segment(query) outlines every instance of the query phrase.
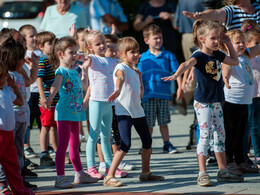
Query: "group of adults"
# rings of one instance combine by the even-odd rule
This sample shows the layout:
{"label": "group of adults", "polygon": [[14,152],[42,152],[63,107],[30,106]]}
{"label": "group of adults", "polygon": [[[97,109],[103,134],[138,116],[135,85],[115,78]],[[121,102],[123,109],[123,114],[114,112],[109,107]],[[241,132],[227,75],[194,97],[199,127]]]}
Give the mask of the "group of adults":
{"label": "group of adults", "polygon": [[[175,4],[169,0],[148,0],[140,6],[133,25],[136,31],[142,31],[145,25],[152,23],[154,23],[161,27],[163,34],[164,43],[163,45],[165,49],[175,53],[176,46],[176,42],[174,34],[174,29],[182,33],[182,39],[183,51],[186,61],[191,55],[190,49],[192,46],[192,25],[195,19],[200,19],[218,21],[222,23],[226,26],[227,30],[240,29],[241,23],[245,20],[251,19],[256,21],[260,26],[260,6],[256,0],[229,0],[225,0],[226,6],[220,9],[211,9],[203,11],[204,9],[201,3],[201,0],[179,0],[176,8]],[[76,28],[76,29],[81,27],[85,28],[90,26],[93,29],[100,30],[106,34],[111,32],[112,23],[115,25],[119,33],[121,33],[128,29],[128,22],[121,6],[116,0],[78,0],[75,2],[70,2],[70,0],[56,0],[57,4],[47,8],[41,26],[41,30],[50,31],[54,33],[57,37],[68,36],[68,30],[74,23]],[[260,120],[253,122],[256,123],[254,127],[260,129]],[[141,49],[145,47],[145,44],[141,44]]]}

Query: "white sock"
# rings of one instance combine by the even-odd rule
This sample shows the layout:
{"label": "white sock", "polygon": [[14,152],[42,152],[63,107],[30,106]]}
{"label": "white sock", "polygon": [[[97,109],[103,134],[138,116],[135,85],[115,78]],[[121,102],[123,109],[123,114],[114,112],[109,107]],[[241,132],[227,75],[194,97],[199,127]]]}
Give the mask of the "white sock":
{"label": "white sock", "polygon": [[201,171],[203,172],[199,172],[199,176],[200,176],[205,173],[207,172],[205,171]]}
{"label": "white sock", "polygon": [[100,162],[99,167],[106,167],[106,163],[104,162]]}

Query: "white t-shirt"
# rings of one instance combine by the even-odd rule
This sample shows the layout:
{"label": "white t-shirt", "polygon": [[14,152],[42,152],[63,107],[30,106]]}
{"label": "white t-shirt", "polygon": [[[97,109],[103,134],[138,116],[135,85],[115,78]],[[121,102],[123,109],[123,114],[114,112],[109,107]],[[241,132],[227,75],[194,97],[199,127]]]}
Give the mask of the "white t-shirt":
{"label": "white t-shirt", "polygon": [[88,56],[90,56],[92,61],[91,67],[88,69],[89,83],[91,90],[90,100],[99,101],[104,101],[106,102],[108,97],[112,94],[114,90],[113,77],[113,72],[116,65],[118,61],[117,59],[113,59],[109,57],[100,57],[92,54]]}
{"label": "white t-shirt", "polygon": [[231,76],[229,80],[229,83],[231,87],[231,89],[227,89],[225,85],[224,89],[225,97],[225,101],[236,104],[251,104],[254,93],[254,80],[252,71],[252,67],[249,59],[245,54],[243,55],[238,57],[239,59],[239,65],[237,66],[232,66],[232,71]]}
{"label": "white t-shirt", "polygon": [[114,86],[116,86],[116,83],[117,79],[116,74],[117,70],[122,70],[124,73],[125,81],[123,84],[121,92],[118,98],[116,99],[115,110],[116,115],[125,115],[130,116],[133,118],[138,118],[143,117],[145,116],[144,111],[141,105],[141,100],[140,96],[141,92],[141,86],[139,77],[138,73],[124,63],[119,63],[115,68],[113,75]]}
{"label": "white t-shirt", "polygon": [[0,89],[0,128],[1,130],[10,131],[14,130],[15,126],[15,116],[13,106],[13,102],[16,98],[16,95],[13,93],[11,88],[7,86],[4,86],[3,89]]}

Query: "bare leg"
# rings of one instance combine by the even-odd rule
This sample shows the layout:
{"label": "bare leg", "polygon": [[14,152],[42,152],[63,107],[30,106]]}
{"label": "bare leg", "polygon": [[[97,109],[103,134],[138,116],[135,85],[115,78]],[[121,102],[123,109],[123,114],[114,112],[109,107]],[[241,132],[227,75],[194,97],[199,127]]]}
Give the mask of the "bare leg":
{"label": "bare leg", "polygon": [[84,135],[83,125],[83,121],[80,121],[79,126],[80,134],[83,135]]}
{"label": "bare leg", "polygon": [[98,155],[100,162],[105,162],[104,158],[101,147],[101,144],[97,144],[97,149]]}
{"label": "bare leg", "polygon": [[112,145],[113,154],[115,155],[116,152],[119,151],[120,145]]}
{"label": "bare leg", "polygon": [[116,170],[124,157],[126,153],[124,151],[120,150],[118,151],[114,154],[113,160],[110,166],[109,171],[107,175],[107,177],[110,176],[114,177]]}
{"label": "bare leg", "polygon": [[51,127],[50,130],[50,137],[53,149],[55,150],[53,151],[57,151],[58,143],[58,135],[57,128],[55,127]]}
{"label": "bare leg", "polygon": [[197,155],[198,162],[199,168],[199,172],[205,172],[206,170],[206,162],[207,156],[199,155]]}
{"label": "bare leg", "polygon": [[218,164],[219,170],[223,170],[226,169],[226,156],[225,152],[215,152],[215,154]]}
{"label": "bare leg", "polygon": [[49,133],[50,127],[44,126],[41,127],[40,136],[40,145],[41,151],[47,151],[47,147],[49,142]]}
{"label": "bare leg", "polygon": [[150,172],[150,163],[151,151],[151,147],[150,149],[146,149],[142,148],[142,154],[141,152],[142,162],[142,173],[146,173]]}
{"label": "bare leg", "polygon": [[169,141],[169,134],[168,125],[162,125],[164,126],[160,126],[160,130],[162,138],[164,142]]}

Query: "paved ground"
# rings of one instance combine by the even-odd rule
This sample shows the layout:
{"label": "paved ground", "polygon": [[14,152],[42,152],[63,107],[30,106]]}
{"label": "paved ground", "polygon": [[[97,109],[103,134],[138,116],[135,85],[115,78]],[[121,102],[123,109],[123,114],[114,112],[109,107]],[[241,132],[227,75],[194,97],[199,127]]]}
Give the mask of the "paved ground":
{"label": "paved ground", "polygon": [[[245,181],[242,183],[217,183],[216,178],[217,166],[208,167],[208,171],[211,177],[213,183],[213,187],[201,187],[197,186],[196,178],[197,176],[198,168],[195,149],[189,150],[185,150],[189,140],[189,127],[193,120],[193,110],[189,108],[187,116],[180,115],[176,112],[172,116],[172,121],[169,126],[170,129],[171,141],[178,149],[180,153],[174,154],[166,154],[162,153],[162,140],[160,136],[158,127],[154,128],[153,143],[153,152],[151,160],[151,169],[154,173],[164,175],[165,179],[164,181],[143,183],[139,182],[138,178],[141,168],[141,159],[138,153],[141,146],[141,142],[133,128],[132,141],[132,147],[126,157],[125,160],[137,166],[137,169],[128,173],[130,173],[128,177],[122,179],[125,185],[119,188],[105,187],[103,186],[102,181],[94,184],[85,184],[75,185],[74,188],[66,190],[61,190],[53,187],[56,174],[55,167],[40,167],[34,171],[40,176],[34,180],[30,180],[32,184],[37,184],[38,186],[37,194],[54,194],[105,194],[109,195],[114,194],[123,194],[127,195],[134,194],[144,194],[148,193],[169,194],[189,193],[202,194],[260,194],[260,174],[245,175]],[[35,151],[40,153],[39,142],[39,132],[37,129],[33,129],[31,133],[31,144]],[[73,182],[74,174],[72,165],[65,165],[66,176]],[[86,168],[86,162],[85,147],[86,143],[82,143],[81,159],[84,167]],[[39,158],[32,158],[33,162],[39,163]],[[98,162],[98,158],[96,158],[96,162]]]}

